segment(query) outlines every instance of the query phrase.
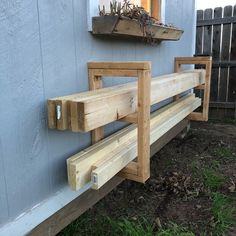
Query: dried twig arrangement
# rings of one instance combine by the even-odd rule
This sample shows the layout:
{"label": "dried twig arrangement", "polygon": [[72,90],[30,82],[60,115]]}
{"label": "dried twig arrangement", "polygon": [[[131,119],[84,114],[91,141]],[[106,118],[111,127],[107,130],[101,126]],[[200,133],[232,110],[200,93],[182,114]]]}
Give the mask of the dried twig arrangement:
{"label": "dried twig arrangement", "polygon": [[124,0],[122,5],[121,2],[117,2],[116,0],[112,0],[112,2],[110,2],[110,12],[106,14],[106,10],[104,5],[102,6],[102,10],[100,6],[99,7],[99,15],[102,16],[118,16],[121,18],[126,18],[136,20],[138,21],[143,32],[143,36],[147,38],[148,42],[153,42],[153,36],[151,31],[150,31],[148,26],[155,24],[174,28],[176,28],[171,25],[165,25],[162,23],[157,19],[149,15],[149,14],[144,8],[137,5],[132,4],[129,0]]}

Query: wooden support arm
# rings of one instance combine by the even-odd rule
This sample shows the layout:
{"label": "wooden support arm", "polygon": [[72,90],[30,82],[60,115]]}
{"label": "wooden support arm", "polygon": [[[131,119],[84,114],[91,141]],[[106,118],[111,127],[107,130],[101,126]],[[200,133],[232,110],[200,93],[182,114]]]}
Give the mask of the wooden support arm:
{"label": "wooden support arm", "polygon": [[[211,75],[212,65],[212,57],[210,56],[202,57],[176,57],[175,60],[175,71],[179,73],[181,69],[181,65],[186,64],[200,65],[204,65],[206,70],[205,78],[205,82],[204,84],[197,87],[196,88],[204,91],[203,103],[203,107],[202,112],[194,112],[187,117],[191,120],[202,121],[208,121],[209,106],[210,94]],[[176,100],[179,97],[175,97]]]}
{"label": "wooden support arm", "polygon": [[[137,113],[131,114],[122,120],[128,122],[137,123],[138,129],[138,144],[137,146],[138,150],[137,164],[133,164],[131,169],[127,168],[123,171],[124,177],[137,181],[141,182],[145,182],[150,176],[150,159],[149,161],[150,153],[150,116],[151,94],[151,62],[143,62],[138,61],[134,62],[88,62],[89,84],[90,90],[93,90],[102,88],[102,77],[112,76],[129,77],[138,77],[138,92],[137,98],[138,100]],[[99,127],[91,132],[92,134],[92,143],[95,143],[103,139],[104,135],[104,127]]]}

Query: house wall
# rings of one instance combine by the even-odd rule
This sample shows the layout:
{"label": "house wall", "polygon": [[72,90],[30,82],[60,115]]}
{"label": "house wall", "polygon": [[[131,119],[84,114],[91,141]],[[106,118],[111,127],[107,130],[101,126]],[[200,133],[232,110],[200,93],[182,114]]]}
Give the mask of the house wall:
{"label": "house wall", "polygon": [[[47,121],[46,100],[50,98],[88,90],[87,69],[86,62],[100,60],[114,61],[137,60],[145,60],[152,61],[152,75],[158,75],[173,72],[174,56],[190,56],[194,53],[195,37],[195,0],[166,0],[165,20],[181,28],[185,31],[180,41],[174,42],[163,42],[157,46],[148,45],[142,42],[99,39],[92,36],[88,31],[86,5],[89,1],[62,0],[58,1],[50,0],[1,0],[0,6],[0,125],[0,228],[20,215],[27,212],[37,204],[48,199],[67,185],[66,164],[67,158],[90,144],[89,134],[80,134],[47,129]],[[117,123],[106,126],[106,132],[110,133],[121,126]],[[119,83],[116,79],[105,80],[107,86]]]}

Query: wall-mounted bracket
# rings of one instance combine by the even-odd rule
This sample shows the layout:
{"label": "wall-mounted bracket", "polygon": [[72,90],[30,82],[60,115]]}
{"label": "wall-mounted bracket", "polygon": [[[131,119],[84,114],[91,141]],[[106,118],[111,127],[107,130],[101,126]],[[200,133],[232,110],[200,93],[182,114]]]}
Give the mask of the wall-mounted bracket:
{"label": "wall-mounted bracket", "polygon": [[[206,73],[205,78],[205,82],[204,84],[197,87],[195,89],[203,90],[204,92],[202,108],[202,112],[193,112],[187,117],[191,120],[200,121],[208,121],[209,106],[210,92],[211,75],[212,65],[212,57],[210,56],[204,56],[200,57],[176,57],[175,60],[175,72],[180,72],[181,70],[181,65],[186,64],[200,65],[204,65],[205,67]],[[178,99],[178,96],[176,96],[175,99]]]}
{"label": "wall-mounted bracket", "polygon": [[[137,102],[137,112],[122,119],[122,121],[132,121],[132,123],[137,123],[138,136],[137,149],[138,156],[136,160],[132,162],[119,174],[124,177],[135,181],[144,183],[150,176],[150,107],[151,103],[150,101],[151,69],[151,62],[90,62],[88,64],[89,84],[90,90],[94,90],[98,89],[103,88],[102,77],[114,76],[123,77],[135,77],[138,79]],[[92,131],[92,143],[95,143],[103,139],[104,135],[104,127],[100,127]]]}

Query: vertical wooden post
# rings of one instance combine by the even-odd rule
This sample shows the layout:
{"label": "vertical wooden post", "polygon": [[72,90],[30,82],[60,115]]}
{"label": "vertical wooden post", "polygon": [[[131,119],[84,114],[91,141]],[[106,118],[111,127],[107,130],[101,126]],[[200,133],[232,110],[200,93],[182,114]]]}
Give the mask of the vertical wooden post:
{"label": "vertical wooden post", "polygon": [[193,112],[187,117],[191,120],[203,121],[207,121],[208,119],[209,108],[210,92],[211,75],[212,67],[212,57],[208,56],[210,57],[203,56],[205,57],[179,57],[175,58],[175,69],[178,72],[180,65],[185,64],[204,65],[205,65],[206,72],[205,79],[205,83],[203,86],[199,86],[198,89],[204,90],[203,105],[203,107],[202,112]]}
{"label": "vertical wooden post", "polygon": [[206,79],[204,86],[204,91],[203,108],[203,118],[206,122],[208,119],[209,108],[210,94],[211,78],[212,64],[211,62],[207,62],[206,65],[206,74],[205,81]]}
{"label": "vertical wooden post", "polygon": [[[90,90],[102,89],[101,88],[103,87],[102,78],[101,76],[96,76],[93,71],[92,69],[88,69],[89,85]],[[92,144],[93,144],[103,139],[104,135],[104,128],[102,127],[100,127],[92,131],[91,132],[91,138]]]}
{"label": "vertical wooden post", "polygon": [[[89,84],[90,90],[93,90],[102,88],[102,76],[120,76],[122,77],[133,76],[138,78],[138,93],[137,98],[138,102],[137,107],[137,113],[132,114],[126,117],[128,119],[123,119],[123,121],[132,120],[132,122],[137,123],[138,136],[137,139],[137,161],[129,163],[129,165],[122,171],[121,175],[126,178],[136,181],[141,182],[145,182],[150,176],[150,124],[151,82],[151,67],[150,62],[98,62],[94,62],[89,64],[88,68],[89,78]],[[92,131],[92,143],[95,143],[101,140],[104,136],[104,128],[100,127]]]}
{"label": "vertical wooden post", "polygon": [[[175,63],[174,61],[175,65],[175,69],[174,67],[175,74],[176,73],[180,72],[181,68],[181,65],[178,60],[175,59]],[[176,94],[173,98],[174,101],[178,100],[180,97],[179,93],[177,96]]]}
{"label": "vertical wooden post", "polygon": [[137,115],[138,121],[138,161],[137,159],[138,165],[138,175],[142,178],[144,183],[150,176],[150,96],[151,78],[150,71],[148,70],[139,70],[138,73],[138,111]]}

